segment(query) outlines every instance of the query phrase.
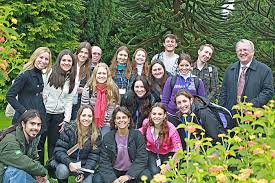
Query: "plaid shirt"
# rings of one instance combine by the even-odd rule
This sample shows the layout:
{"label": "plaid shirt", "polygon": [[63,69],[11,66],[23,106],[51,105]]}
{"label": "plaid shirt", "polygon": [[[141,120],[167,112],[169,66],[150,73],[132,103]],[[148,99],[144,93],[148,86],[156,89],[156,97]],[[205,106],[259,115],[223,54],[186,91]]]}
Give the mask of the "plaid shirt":
{"label": "plaid shirt", "polygon": [[127,92],[130,88],[131,89],[132,84],[135,78],[134,73],[132,72],[129,80],[126,78],[125,71],[117,71],[114,77],[113,78],[114,81],[117,85],[119,89],[126,89]]}
{"label": "plaid shirt", "polygon": [[214,99],[218,99],[218,73],[217,68],[213,65],[209,64],[205,64],[201,71],[197,67],[197,62],[195,62],[193,66],[193,69],[192,74],[193,74],[199,77],[203,81],[205,88],[206,96],[213,102],[216,100]]}

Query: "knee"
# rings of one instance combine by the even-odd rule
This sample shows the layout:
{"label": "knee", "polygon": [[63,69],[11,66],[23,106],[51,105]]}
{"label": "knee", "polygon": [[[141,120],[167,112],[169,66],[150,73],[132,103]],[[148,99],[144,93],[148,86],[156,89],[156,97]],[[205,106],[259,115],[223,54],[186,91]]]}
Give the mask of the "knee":
{"label": "knee", "polygon": [[69,176],[70,172],[68,168],[65,164],[61,164],[61,163],[57,165],[55,173],[57,178],[63,180],[63,179],[67,179]]}
{"label": "knee", "polygon": [[104,183],[103,177],[99,174],[101,173],[96,173],[95,175],[94,173],[93,179],[93,183]]}

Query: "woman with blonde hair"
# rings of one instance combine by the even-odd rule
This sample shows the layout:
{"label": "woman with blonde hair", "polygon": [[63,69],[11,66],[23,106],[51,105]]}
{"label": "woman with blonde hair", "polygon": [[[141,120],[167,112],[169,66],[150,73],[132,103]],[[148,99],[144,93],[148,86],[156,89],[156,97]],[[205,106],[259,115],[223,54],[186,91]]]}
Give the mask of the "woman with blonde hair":
{"label": "woman with blonde hair", "polygon": [[82,105],[88,104],[94,107],[96,127],[100,129],[103,137],[110,129],[110,121],[113,111],[117,105],[119,105],[120,101],[120,97],[118,88],[112,78],[110,70],[105,63],[99,63],[94,69],[92,76],[88,81],[83,91],[81,101]]}
{"label": "woman with blonde hair", "polygon": [[143,75],[147,77],[148,77],[149,73],[149,66],[147,61],[147,57],[148,55],[144,48],[139,48],[135,50],[133,57],[133,66],[132,64],[133,74],[134,72],[135,76],[139,76]]}
{"label": "woman with blonde hair", "polygon": [[[76,119],[76,123],[71,123],[65,127],[64,131],[61,134],[56,144],[54,151],[56,166],[55,174],[58,179],[58,182],[68,182],[69,175],[73,175],[77,177],[77,182],[87,183],[92,181],[94,175],[89,173],[81,170],[83,168],[91,170],[95,170],[97,166],[99,159],[99,148],[101,139],[98,131],[95,124],[94,117],[93,107],[88,105],[82,105],[79,110]],[[74,151],[69,154],[66,152],[69,150]],[[75,150],[70,150],[73,146]]]}
{"label": "woman with blonde hair", "polygon": [[6,98],[9,104],[14,108],[15,112],[13,118],[12,123],[15,124],[20,116],[29,109],[35,109],[39,111],[41,117],[42,123],[42,127],[41,131],[43,131],[45,127],[45,118],[46,112],[45,107],[43,101],[42,90],[43,92],[44,85],[42,77],[42,72],[47,71],[51,68],[52,62],[52,57],[50,49],[46,47],[38,47],[33,53],[30,58],[29,62],[25,64],[22,71],[15,79],[13,83],[9,89],[7,93]]}
{"label": "woman with blonde hair", "polygon": [[119,93],[122,95],[123,95],[127,92],[126,91],[130,89],[133,81],[134,79],[134,75],[132,71],[132,68],[130,58],[130,54],[129,50],[126,46],[123,46],[119,47],[113,57],[110,68],[112,75],[113,80],[114,80],[117,85],[119,89]]}

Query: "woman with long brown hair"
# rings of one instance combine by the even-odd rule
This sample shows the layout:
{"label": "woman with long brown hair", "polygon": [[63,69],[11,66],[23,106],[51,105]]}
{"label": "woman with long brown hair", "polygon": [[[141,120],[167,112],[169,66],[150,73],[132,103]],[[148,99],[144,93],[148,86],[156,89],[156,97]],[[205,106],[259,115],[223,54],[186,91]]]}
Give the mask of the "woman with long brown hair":
{"label": "woman with long brown hair", "polygon": [[122,95],[123,95],[129,90],[132,85],[133,79],[134,79],[134,75],[132,71],[132,68],[130,58],[130,54],[129,50],[126,46],[122,46],[120,47],[119,47],[113,57],[110,68],[112,75],[113,80],[114,80],[117,85],[119,89],[119,93]]}
{"label": "woman with long brown hair", "polygon": [[[80,106],[77,116],[76,123],[72,123],[68,125],[66,125],[65,130],[61,133],[60,137],[57,142],[54,151],[55,159],[58,163],[55,173],[57,178],[58,178],[59,182],[68,182],[69,175],[73,175],[77,176],[78,181],[84,183],[92,182],[93,175],[86,172],[82,173],[80,167],[85,168],[91,170],[95,170],[99,159],[99,150],[100,140],[101,138],[95,124],[94,118],[94,114],[92,106],[86,105]],[[77,144],[76,149],[71,155],[67,155],[67,151]]]}
{"label": "woman with long brown hair", "polygon": [[174,125],[167,120],[167,114],[164,105],[160,103],[156,103],[152,106],[149,117],[143,121],[142,129],[141,127],[140,130],[145,137],[147,151],[148,151],[149,160],[148,163],[150,172],[151,171],[152,175],[156,174],[160,172],[160,165],[164,163],[165,161],[169,160],[169,156],[173,156],[177,150],[182,149],[181,139]]}
{"label": "woman with long brown hair", "polygon": [[139,76],[143,75],[147,77],[148,77],[149,73],[149,66],[147,60],[148,55],[145,49],[141,48],[137,48],[139,49],[136,49],[133,55],[133,60],[132,69],[135,76]]}

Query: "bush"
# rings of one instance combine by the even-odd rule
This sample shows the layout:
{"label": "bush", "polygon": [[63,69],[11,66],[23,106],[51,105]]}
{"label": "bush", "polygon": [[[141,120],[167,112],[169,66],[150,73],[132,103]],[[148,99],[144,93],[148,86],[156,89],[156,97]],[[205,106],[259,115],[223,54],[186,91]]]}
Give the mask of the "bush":
{"label": "bush", "polygon": [[[165,173],[167,181],[183,183],[184,182],[197,182],[201,183],[205,182],[209,183],[214,182],[224,183],[235,182],[275,182],[275,109],[275,101],[272,100],[262,108],[253,108],[251,103],[241,103],[233,107],[240,112],[233,117],[238,121],[239,125],[231,130],[228,131],[228,134],[220,134],[221,142],[219,142],[215,145],[212,145],[211,138],[207,138],[203,132],[199,135],[203,138],[198,138],[198,134],[196,134],[197,125],[191,122],[181,126],[190,132],[196,138],[190,138],[190,135],[186,138],[187,150],[177,152],[177,158],[181,159],[181,163],[177,164],[171,159],[168,163],[172,169]],[[152,180],[156,182],[164,182],[162,181],[158,181]]]}

